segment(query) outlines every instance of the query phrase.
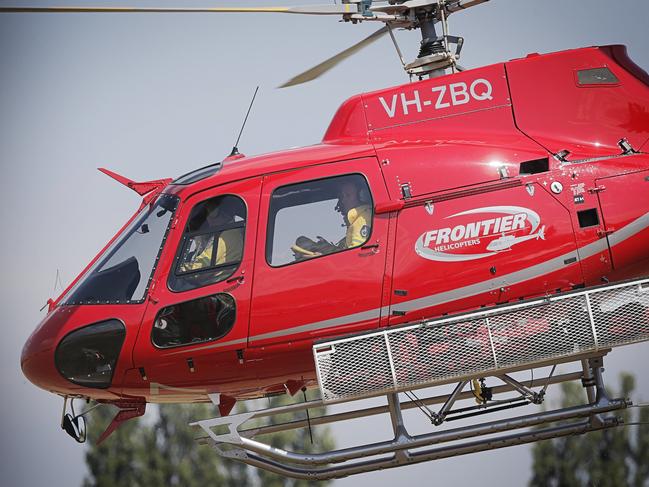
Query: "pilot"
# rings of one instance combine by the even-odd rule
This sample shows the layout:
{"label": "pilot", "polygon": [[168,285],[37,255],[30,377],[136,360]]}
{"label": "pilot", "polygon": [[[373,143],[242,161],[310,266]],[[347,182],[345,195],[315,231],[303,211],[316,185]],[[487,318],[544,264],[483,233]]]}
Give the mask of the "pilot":
{"label": "pilot", "polygon": [[[203,269],[229,263],[236,263],[241,260],[243,247],[243,228],[231,228],[223,230],[219,234],[219,229],[235,222],[235,210],[220,198],[206,201],[204,208],[204,217],[195,228],[191,228],[191,232],[209,232],[213,229],[213,232],[194,237],[197,247],[192,253],[194,257],[186,258],[180,268],[184,272]],[[212,261],[215,234],[219,236],[216,246],[216,255],[213,263]]]}
{"label": "pilot", "polygon": [[346,226],[346,234],[345,239],[338,243],[338,247],[343,249],[356,247],[364,243],[369,236],[371,228],[371,218],[372,214],[370,205],[363,202],[361,193],[362,191],[353,180],[348,179],[344,181],[339,189],[339,200],[336,209],[342,213],[344,222]]}
{"label": "pilot", "polygon": [[361,188],[351,179],[346,179],[338,189],[338,200],[335,210],[343,215],[344,226],[346,227],[345,237],[336,244],[331,243],[321,237],[316,241],[304,236],[299,236],[292,248],[297,260],[326,254],[362,245],[368,238],[371,228],[371,207],[363,201]]}

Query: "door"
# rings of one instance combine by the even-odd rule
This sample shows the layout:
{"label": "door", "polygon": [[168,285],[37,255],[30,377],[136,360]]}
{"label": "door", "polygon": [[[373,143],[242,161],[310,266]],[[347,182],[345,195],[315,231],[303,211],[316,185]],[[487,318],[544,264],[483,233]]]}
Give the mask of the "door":
{"label": "door", "polygon": [[611,257],[605,234],[597,186],[595,178],[599,170],[600,161],[581,164],[572,171],[573,176],[569,186],[570,190],[562,193],[566,205],[571,209],[571,214],[585,286],[602,284],[611,273],[612,268]]}
{"label": "door", "polygon": [[474,189],[410,206],[399,213],[390,322],[391,325],[499,303],[560,290],[568,290],[582,281],[573,229],[569,212],[543,185],[535,183],[479,193]]}
{"label": "door", "polygon": [[606,234],[612,258],[613,267],[617,273],[618,278],[631,278],[646,275],[648,267],[649,227],[649,171],[645,170],[606,178],[597,179],[597,187],[601,189],[598,193],[602,211]]}
{"label": "door", "polygon": [[374,215],[374,202],[387,200],[387,191],[376,158],[365,158],[321,165],[264,177],[260,215],[260,229],[258,241],[249,336],[249,345],[255,347],[276,343],[291,342],[347,333],[377,327],[381,313],[381,298],[386,258],[388,215]]}
{"label": "door", "polygon": [[136,371],[130,379],[134,381],[142,381],[151,400],[162,402],[166,400],[196,400],[211,392],[224,392],[237,389],[246,376],[245,366],[238,360],[246,346],[261,179],[256,178],[216,187],[189,197],[184,203],[163,253],[159,270],[155,275],[150,298],[134,352],[134,360]]}

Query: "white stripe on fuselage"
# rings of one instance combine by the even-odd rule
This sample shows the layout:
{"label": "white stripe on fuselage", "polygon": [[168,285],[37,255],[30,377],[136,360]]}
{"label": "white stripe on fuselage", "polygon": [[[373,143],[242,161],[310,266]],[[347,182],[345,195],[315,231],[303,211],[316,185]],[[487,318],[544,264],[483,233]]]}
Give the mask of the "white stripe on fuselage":
{"label": "white stripe on fuselage", "polygon": [[[577,249],[542,263],[497,278],[480,282],[459,288],[399,303],[397,308],[401,311],[412,311],[443,304],[484,293],[499,287],[504,279],[511,285],[520,283],[555,271],[565,267],[565,260],[576,258],[578,262],[605,250],[609,247],[606,239],[601,239]],[[390,306],[384,307],[342,316],[250,337],[249,341],[255,341],[292,335],[305,332],[337,327],[351,324],[369,319],[377,319],[390,313]],[[609,235],[608,241],[612,247],[630,238],[649,227],[649,212]],[[245,343],[246,339],[239,339],[192,348],[198,350],[224,347],[232,344]],[[174,353],[186,353],[186,351],[179,351]]]}

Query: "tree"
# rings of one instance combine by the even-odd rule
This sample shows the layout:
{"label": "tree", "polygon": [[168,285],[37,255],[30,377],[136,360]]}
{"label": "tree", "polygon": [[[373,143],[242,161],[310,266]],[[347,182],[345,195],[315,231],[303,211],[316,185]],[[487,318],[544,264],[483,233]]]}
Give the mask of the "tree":
{"label": "tree", "polygon": [[[625,423],[636,422],[641,424],[555,439],[538,442],[533,449],[533,471],[529,486],[534,487],[558,486],[565,487],[590,486],[605,487],[630,486],[639,487],[646,486],[649,482],[649,408],[640,408],[639,414],[635,415],[628,409],[615,413],[623,418]],[[584,403],[586,393],[581,385],[573,383],[563,383],[561,407],[568,407]],[[614,397],[630,397],[635,387],[634,376],[623,373],[620,377],[620,393]]]}
{"label": "tree", "polygon": [[[96,446],[96,441],[113,417],[116,411],[111,407],[103,406],[93,410],[89,419],[86,459],[88,474],[84,480],[84,487],[130,486],[134,487],[185,486],[190,487],[207,486],[278,486],[305,487],[314,485],[325,486],[326,482],[313,482],[290,479],[252,468],[241,463],[219,457],[215,452],[205,446],[198,445],[194,439],[196,432],[189,426],[190,422],[214,416],[215,407],[207,404],[177,405],[167,404],[158,406],[157,416],[127,421],[102,444]],[[326,427],[313,436],[314,444],[310,443],[308,431],[297,430],[278,433],[264,439],[274,446],[285,449],[308,452],[321,451],[333,448],[333,440]],[[283,397],[271,399],[272,407],[289,401]],[[303,419],[291,414],[286,420]],[[246,408],[240,407],[239,413]]]}

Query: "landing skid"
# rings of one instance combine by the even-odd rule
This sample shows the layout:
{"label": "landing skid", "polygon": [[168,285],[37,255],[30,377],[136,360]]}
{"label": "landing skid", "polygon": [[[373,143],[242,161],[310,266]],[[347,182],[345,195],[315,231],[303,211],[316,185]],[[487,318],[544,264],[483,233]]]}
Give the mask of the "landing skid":
{"label": "landing skid", "polygon": [[[344,402],[349,405],[357,405],[355,410],[312,418],[309,425],[306,420],[255,427],[243,428],[248,421],[325,407],[327,402],[318,400],[199,421],[191,424],[201,428],[207,435],[198,439],[202,442],[207,443],[221,456],[282,475],[300,479],[324,480],[439,459],[605,429],[621,425],[621,420],[610,413],[630,406],[626,399],[611,399],[607,396],[602,377],[604,350],[575,362],[581,366],[580,371],[554,376],[555,367],[544,377],[528,381],[519,381],[507,374],[494,375],[490,382],[498,380],[501,384],[488,389],[490,400],[484,400],[482,404],[458,408],[457,404],[462,401],[475,398],[475,391],[468,390],[469,379],[459,381],[451,393],[402,401],[396,392],[386,393],[387,405],[367,408],[357,398]],[[283,450],[257,440],[258,436],[315,425],[336,423],[376,415],[388,415],[394,436],[389,440],[315,454],[304,454]],[[587,392],[588,402],[580,406],[553,410],[450,429],[442,427],[451,421],[542,402],[549,385],[580,379]],[[427,411],[435,432],[413,435],[409,433],[404,422],[402,411],[417,408]],[[515,393],[514,397],[502,398],[502,394]],[[228,433],[217,434],[214,429],[224,430]],[[430,407],[441,405],[434,412]]]}

